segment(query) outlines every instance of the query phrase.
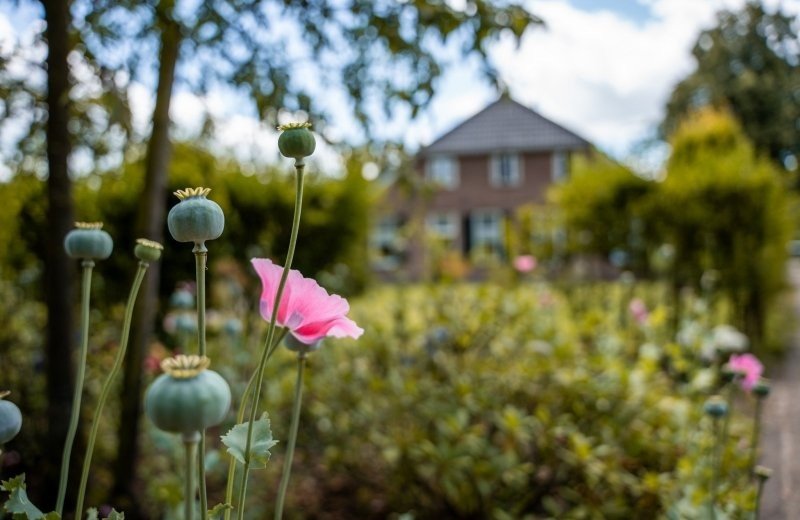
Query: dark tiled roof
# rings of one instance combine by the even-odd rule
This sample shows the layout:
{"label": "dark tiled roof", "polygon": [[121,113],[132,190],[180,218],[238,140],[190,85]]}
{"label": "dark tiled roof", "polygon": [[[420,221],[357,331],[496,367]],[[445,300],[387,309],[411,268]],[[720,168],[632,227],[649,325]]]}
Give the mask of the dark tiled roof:
{"label": "dark tiled roof", "polygon": [[522,151],[563,150],[585,149],[590,146],[586,140],[506,96],[502,97],[418,152],[421,156],[441,153],[463,155],[507,150]]}

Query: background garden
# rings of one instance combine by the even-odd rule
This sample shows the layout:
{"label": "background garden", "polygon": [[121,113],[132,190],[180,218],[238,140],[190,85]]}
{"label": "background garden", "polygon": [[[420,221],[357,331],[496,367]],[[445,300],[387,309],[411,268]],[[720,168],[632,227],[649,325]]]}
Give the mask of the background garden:
{"label": "background garden", "polygon": [[[731,356],[751,352],[768,367],[782,363],[796,327],[786,269],[795,232],[800,110],[800,42],[797,19],[754,2],[718,14],[713,25],[694,37],[695,70],[673,88],[655,139],[669,154],[650,170],[597,149],[572,163],[570,179],[549,191],[547,204],[522,208],[508,227],[506,254],[489,259],[457,258],[448,250],[437,251],[420,281],[398,272],[391,283],[378,280],[371,271],[370,237],[387,185],[415,179],[413,150],[376,129],[398,111],[413,119],[429,105],[452,54],[481,62],[484,81],[502,90],[506,86],[491,61],[492,42],[544,30],[548,20],[521,5],[491,1],[441,2],[82,2],[21,2],[43,19],[33,40],[0,46],[0,126],[7,178],[0,184],[0,384],[24,413],[23,431],[3,448],[2,480],[24,472],[34,503],[52,509],[75,374],[78,265],[63,253],[63,237],[76,221],[102,221],[116,243],[113,256],[98,264],[93,289],[92,337],[77,453],[85,448],[87,424],[117,349],[128,285],[135,269],[134,240],[142,235],[166,246],[142,288],[122,380],[112,397],[95,456],[88,502],[107,514],[110,504],[130,518],[182,518],[182,483],[174,468],[182,450],[178,439],[158,431],[141,416],[141,391],[159,372],[159,362],[173,352],[191,351],[196,337],[192,259],[166,233],[165,215],[175,202],[170,193],[188,186],[208,186],[227,217],[223,236],[209,244],[209,352],[215,368],[241,396],[267,329],[258,312],[259,285],[248,259],[265,256],[282,265],[291,226],[295,186],[287,162],[244,159],[220,147],[218,122],[207,113],[199,133],[188,135],[170,121],[170,107],[179,88],[203,96],[216,84],[230,85],[269,127],[296,117],[313,121],[323,159],[310,164],[294,268],[350,301],[352,318],[366,331],[359,340],[331,340],[309,360],[306,397],[287,508],[289,518],[751,518],[764,481],[753,446],[764,396],[724,369]],[[294,375],[289,357],[278,351],[262,393],[276,439],[287,438]],[[360,134],[377,138],[335,139],[335,119],[305,78],[309,74],[340,86]],[[279,443],[266,470],[253,472],[248,517],[265,518],[272,510],[283,454]],[[216,439],[235,423],[233,417],[209,434],[209,495],[223,494],[228,457]],[[152,90],[153,106],[144,132],[136,128],[130,95],[143,84]],[[302,57],[281,43],[280,21],[296,29]],[[730,414],[718,418],[708,400],[721,394]],[[536,268],[514,269],[515,257],[535,256]],[[483,277],[467,281],[467,270],[478,265]]]}

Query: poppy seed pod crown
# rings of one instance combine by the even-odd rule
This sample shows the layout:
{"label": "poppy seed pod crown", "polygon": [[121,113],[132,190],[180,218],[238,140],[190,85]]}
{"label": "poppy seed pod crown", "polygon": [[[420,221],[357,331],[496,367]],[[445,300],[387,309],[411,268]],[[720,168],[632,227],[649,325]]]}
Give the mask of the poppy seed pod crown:
{"label": "poppy seed pod crown", "polygon": [[231,394],[228,384],[218,373],[207,369],[210,363],[208,357],[179,355],[164,360],[161,365],[165,373],[158,377],[145,392],[145,413],[159,429],[170,432],[188,434],[201,431],[209,427],[219,424],[224,418],[230,408]]}

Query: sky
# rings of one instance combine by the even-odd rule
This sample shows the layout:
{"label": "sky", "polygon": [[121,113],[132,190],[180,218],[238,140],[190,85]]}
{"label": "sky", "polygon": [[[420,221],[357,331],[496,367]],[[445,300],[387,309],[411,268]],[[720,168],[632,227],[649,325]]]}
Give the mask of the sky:
{"label": "sky", "polygon": [[[513,98],[589,140],[608,154],[644,169],[657,169],[668,153],[665,145],[655,145],[642,152],[642,144],[654,136],[672,87],[695,68],[690,52],[701,30],[713,26],[717,10],[742,8],[746,0],[526,0],[525,7],[545,21],[547,27],[528,30],[519,46],[509,38],[502,39],[491,46],[490,57]],[[475,58],[451,63],[440,80],[431,104],[413,121],[401,114],[378,125],[379,136],[403,141],[411,151],[427,144],[496,99],[495,90],[482,78]],[[244,160],[272,161],[277,157],[274,129],[264,126],[230,91],[216,90],[201,98],[185,90],[176,91],[171,113],[177,124],[179,137],[190,137],[200,129],[202,111],[209,110],[219,121],[216,145]],[[334,115],[328,122],[332,138],[361,135],[342,93],[323,89],[323,105]],[[20,37],[36,22],[36,12],[22,12],[5,3],[0,6],[0,48],[8,38]],[[143,85],[135,85],[131,93],[135,124],[144,132],[154,103],[151,91]],[[763,0],[770,9],[781,7],[786,13],[800,15],[800,0]],[[332,148],[322,145],[317,155],[328,170],[334,168],[338,158]]]}

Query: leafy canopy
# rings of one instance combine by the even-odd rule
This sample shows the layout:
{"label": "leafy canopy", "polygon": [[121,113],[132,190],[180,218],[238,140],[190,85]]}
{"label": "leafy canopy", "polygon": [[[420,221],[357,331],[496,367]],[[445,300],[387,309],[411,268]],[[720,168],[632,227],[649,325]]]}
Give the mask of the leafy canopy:
{"label": "leafy canopy", "polygon": [[759,2],[750,1],[741,11],[723,11],[718,14],[716,26],[701,33],[692,51],[697,64],[697,69],[676,86],[667,105],[667,112],[661,131],[666,135],[672,134],[686,114],[706,106],[729,109],[740,122],[745,133],[759,152],[767,155],[788,170],[796,170],[800,156],[800,140],[797,135],[800,122],[800,39],[796,20],[780,12],[769,13]]}

